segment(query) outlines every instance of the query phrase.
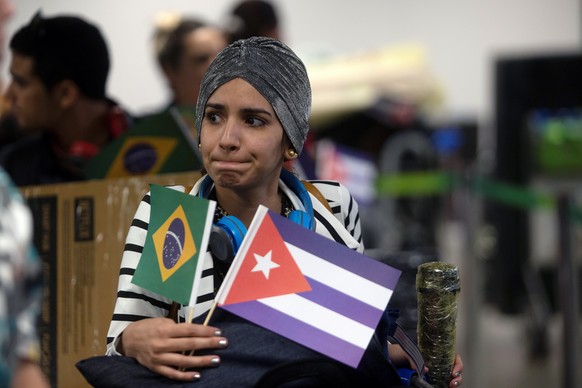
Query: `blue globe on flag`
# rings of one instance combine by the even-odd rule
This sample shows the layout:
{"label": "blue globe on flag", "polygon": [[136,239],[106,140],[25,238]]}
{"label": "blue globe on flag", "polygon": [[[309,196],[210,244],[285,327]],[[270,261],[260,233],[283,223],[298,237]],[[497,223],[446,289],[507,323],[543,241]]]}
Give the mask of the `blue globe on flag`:
{"label": "blue globe on flag", "polygon": [[144,174],[150,172],[153,168],[157,161],[159,156],[154,145],[143,142],[145,143],[138,143],[131,146],[126,150],[123,156],[123,165],[128,172],[135,174]]}
{"label": "blue globe on flag", "polygon": [[185,229],[183,221],[179,218],[175,218],[170,224],[166,233],[163,248],[162,258],[165,268],[170,269],[174,267],[182,255],[185,239]]}

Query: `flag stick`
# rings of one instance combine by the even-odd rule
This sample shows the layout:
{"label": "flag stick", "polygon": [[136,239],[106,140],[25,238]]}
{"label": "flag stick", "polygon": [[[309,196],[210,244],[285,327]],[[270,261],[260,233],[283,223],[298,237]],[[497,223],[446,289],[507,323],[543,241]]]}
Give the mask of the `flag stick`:
{"label": "flag stick", "polygon": [[209,311],[205,320],[203,324],[205,326],[207,326],[214,312],[217,305],[217,304],[216,300],[215,300]]}
{"label": "flag stick", "polygon": [[[194,312],[194,307],[190,307],[189,309],[188,320],[187,318],[186,322],[192,323]],[[195,350],[191,350],[188,352],[188,356],[189,356],[193,355],[194,351]],[[180,367],[179,370],[180,371],[184,371],[185,369],[184,367]],[[186,355],[186,352],[188,351],[183,351],[182,354]]]}
{"label": "flag stick", "polygon": [[192,323],[194,312],[194,307],[190,307],[189,309],[189,313],[188,317],[187,322]]}
{"label": "flag stick", "polygon": [[[217,304],[216,300],[211,307],[203,324],[205,326],[207,326],[209,322],[211,317],[214,312],[217,305]],[[191,315],[193,315],[193,309],[191,309],[190,313],[189,322],[193,321]],[[193,349],[189,351],[188,356],[192,356],[194,354],[194,350]],[[180,371],[183,371],[184,369],[185,368],[180,368]]]}

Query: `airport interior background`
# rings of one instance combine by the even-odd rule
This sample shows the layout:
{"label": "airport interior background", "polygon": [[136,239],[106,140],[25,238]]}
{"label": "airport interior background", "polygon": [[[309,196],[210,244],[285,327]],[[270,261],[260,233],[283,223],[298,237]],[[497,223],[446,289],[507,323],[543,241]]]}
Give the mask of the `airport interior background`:
{"label": "airport interior background", "polygon": [[[580,330],[582,219],[582,42],[582,1],[577,0],[401,1],[272,0],[279,14],[283,39],[304,58],[313,87],[313,110],[310,140],[301,169],[307,177],[339,180],[348,186],[360,204],[367,254],[402,269],[403,274],[392,302],[402,308],[402,320],[415,329],[415,270],[422,262],[443,261],[458,266],[461,278],[457,324],[457,348],[465,363],[464,385],[470,387],[582,387],[582,340]],[[82,15],[100,25],[111,47],[112,71],[108,85],[109,93],[136,114],[165,103],[169,97],[153,58],[150,39],[155,21],[172,13],[202,17],[216,24],[226,23],[226,14],[235,1],[135,0],[89,2],[69,0],[19,0],[7,30],[8,36],[40,9],[44,14],[69,13]],[[8,78],[7,61],[1,75]]]}

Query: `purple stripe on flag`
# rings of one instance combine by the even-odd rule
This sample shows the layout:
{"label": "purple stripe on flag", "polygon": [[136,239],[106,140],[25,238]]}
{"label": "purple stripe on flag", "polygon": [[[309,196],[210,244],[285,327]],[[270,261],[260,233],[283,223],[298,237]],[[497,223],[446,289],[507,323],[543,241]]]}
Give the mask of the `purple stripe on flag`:
{"label": "purple stripe on flag", "polygon": [[376,327],[379,321],[383,311],[379,310],[352,297],[340,292],[335,289],[318,282],[312,278],[306,277],[312,289],[311,291],[296,294],[306,299],[316,303],[351,319],[372,328]]}
{"label": "purple stripe on flag", "polygon": [[365,350],[347,342],[285,314],[278,311],[256,301],[225,305],[220,307],[265,328],[281,335],[289,339],[355,368],[357,368]]}
{"label": "purple stripe on flag", "polygon": [[394,290],[396,284],[401,272],[381,262],[368,257],[350,249],[343,245],[312,232],[307,233],[304,228],[271,211],[268,212],[284,241],[304,250],[329,262],[333,263],[369,280],[390,289]]}

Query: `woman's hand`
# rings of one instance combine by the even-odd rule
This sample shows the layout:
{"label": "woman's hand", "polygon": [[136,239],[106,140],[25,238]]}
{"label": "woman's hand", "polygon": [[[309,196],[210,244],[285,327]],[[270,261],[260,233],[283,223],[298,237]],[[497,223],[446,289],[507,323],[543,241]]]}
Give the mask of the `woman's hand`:
{"label": "woman's hand", "polygon": [[[416,370],[416,367],[413,361],[401,347],[400,345],[396,344],[389,344],[389,352],[390,358],[393,364],[397,367],[407,367]],[[461,357],[457,353],[454,363],[451,374],[451,380],[449,384],[449,388],[454,388],[460,386],[462,383],[462,375],[464,368],[463,363]],[[426,374],[429,370],[426,366],[424,371]]]}
{"label": "woman's hand", "polygon": [[[399,344],[394,344],[388,343],[388,352],[391,362],[397,367],[402,367],[411,369],[416,370],[416,365],[412,359],[404,350]],[[426,366],[424,369],[424,373],[428,373],[428,369]]]}
{"label": "woman's hand", "polygon": [[455,358],[455,361],[453,366],[451,375],[452,379],[449,384],[449,387],[452,388],[460,386],[462,383],[462,375],[464,368],[463,363],[461,357],[457,354]]}
{"label": "woman's hand", "polygon": [[149,318],[132,323],[124,330],[117,349],[124,355],[135,358],[141,364],[153,371],[174,380],[190,381],[200,378],[200,372],[187,370],[193,368],[200,368],[216,366],[220,365],[220,358],[216,355],[197,356],[196,351],[204,349],[221,349],[227,347],[227,340],[220,336],[220,330],[214,327],[188,323],[176,324],[173,320],[166,318]]}

